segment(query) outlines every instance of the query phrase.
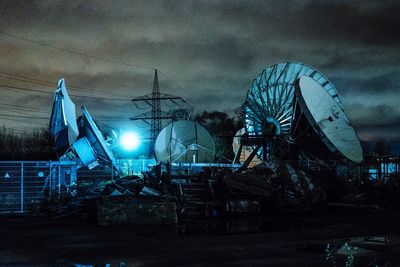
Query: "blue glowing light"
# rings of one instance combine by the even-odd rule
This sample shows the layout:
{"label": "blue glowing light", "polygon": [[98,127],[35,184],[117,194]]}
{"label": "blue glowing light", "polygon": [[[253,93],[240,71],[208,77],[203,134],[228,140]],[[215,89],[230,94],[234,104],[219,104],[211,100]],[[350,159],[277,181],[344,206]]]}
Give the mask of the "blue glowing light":
{"label": "blue glowing light", "polygon": [[136,149],[140,144],[140,139],[138,135],[136,133],[132,132],[125,132],[127,133],[123,133],[120,138],[120,143],[124,150],[131,151]]}

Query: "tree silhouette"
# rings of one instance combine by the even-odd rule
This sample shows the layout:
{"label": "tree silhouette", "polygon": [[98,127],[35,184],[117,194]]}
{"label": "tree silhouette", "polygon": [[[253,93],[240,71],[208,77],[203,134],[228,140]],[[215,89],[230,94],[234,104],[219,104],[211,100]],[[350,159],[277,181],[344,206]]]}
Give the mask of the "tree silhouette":
{"label": "tree silhouette", "polygon": [[[213,111],[211,112],[205,111],[195,116],[195,121],[207,129],[213,138],[215,144],[217,156],[222,156],[226,158],[233,159],[232,142],[236,132],[242,127],[242,123],[240,120],[230,117],[226,112]],[[220,157],[217,161],[227,161]]]}

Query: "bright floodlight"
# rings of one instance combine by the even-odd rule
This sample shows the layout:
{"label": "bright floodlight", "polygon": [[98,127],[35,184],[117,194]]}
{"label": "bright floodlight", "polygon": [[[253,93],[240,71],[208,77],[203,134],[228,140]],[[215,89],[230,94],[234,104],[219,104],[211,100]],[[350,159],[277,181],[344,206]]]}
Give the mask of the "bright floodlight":
{"label": "bright floodlight", "polygon": [[120,138],[120,143],[125,150],[130,151],[135,150],[139,145],[140,144],[140,140],[139,136],[135,133],[131,132],[127,132],[127,133],[122,134]]}

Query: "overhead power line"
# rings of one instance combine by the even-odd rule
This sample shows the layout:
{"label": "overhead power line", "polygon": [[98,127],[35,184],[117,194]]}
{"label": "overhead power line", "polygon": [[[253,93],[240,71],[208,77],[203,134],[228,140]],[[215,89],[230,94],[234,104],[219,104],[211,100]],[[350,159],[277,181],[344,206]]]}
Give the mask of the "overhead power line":
{"label": "overhead power line", "polygon": [[[148,66],[137,64],[133,64],[120,61],[93,55],[86,54],[79,51],[77,51],[70,49],[63,48],[52,45],[42,42],[30,39],[22,36],[7,32],[1,31],[0,30],[0,34],[6,36],[10,37],[43,47],[61,51],[63,52],[81,56],[98,60],[111,63],[113,64],[117,64],[128,67],[133,68],[138,68],[150,70],[153,70],[157,67],[153,66]],[[163,72],[159,70],[161,75],[163,75],[171,84],[177,88],[184,90],[185,89],[176,82],[169,79],[167,75]]]}
{"label": "overhead power line", "polygon": [[49,114],[49,112],[48,112],[45,114],[40,112],[39,114],[35,113],[31,111],[20,111],[18,108],[17,110],[7,107],[6,108],[1,106],[0,107],[0,111],[4,111],[7,113],[4,115],[9,115],[9,114],[13,115],[18,114],[26,116],[45,116]]}
{"label": "overhead power line", "polygon": [[[39,46],[59,51],[84,57],[120,65],[132,68],[154,69],[156,68],[152,67],[137,64],[133,64],[89,54],[84,53],[70,49],[63,48],[28,38],[8,32],[0,31],[0,34],[6,36]],[[0,72],[3,76],[0,77],[7,79],[33,84],[44,86],[55,87],[53,82],[26,76],[14,74],[6,72]],[[70,96],[81,98],[116,101],[130,101],[131,96],[125,95],[125,98],[119,98],[101,97],[70,94]],[[0,87],[30,92],[34,92],[44,94],[54,94],[51,92],[24,87],[5,84],[0,84]],[[84,88],[79,86],[70,85],[67,87],[74,89],[93,93],[108,94],[112,93],[103,91]],[[160,73],[175,87],[183,89],[183,87],[168,78],[166,74]],[[183,99],[180,98],[168,96],[165,100],[169,99],[172,103],[176,104],[175,100]],[[14,115],[14,118],[25,118],[27,119],[31,116],[20,116]],[[104,118],[104,120],[123,120],[125,119],[113,118]],[[150,101],[150,99],[141,99],[145,102]],[[39,120],[39,118],[44,119],[44,117],[33,117]],[[157,96],[161,99],[163,97]],[[113,92],[112,95],[116,95]]]}
{"label": "overhead power line", "polygon": [[[30,88],[14,86],[8,85],[0,84],[0,87],[11,89],[26,91],[31,92],[41,93],[53,95],[55,94],[52,92],[39,90]],[[85,98],[101,100],[121,101],[130,101],[130,99],[114,98],[101,97],[89,96],[80,95],[72,94],[68,94],[71,96],[81,98]]]}
{"label": "overhead power line", "polygon": [[[8,72],[0,71],[0,74],[4,74],[0,76],[2,78],[4,78],[28,83],[32,83],[41,85],[54,88],[56,85],[56,83],[51,81],[34,78],[28,76],[22,75],[13,74]],[[131,97],[131,95],[118,93],[87,88],[79,86],[68,84],[68,88],[74,90],[95,93],[113,95],[117,95],[127,97]]]}
{"label": "overhead power line", "polygon": [[[36,120],[50,120],[50,117],[37,116],[21,115],[1,114],[0,115],[0,119],[4,119],[9,120],[21,122],[26,122],[35,123],[31,121],[29,121],[33,119]],[[106,117],[98,116],[93,120],[98,121],[129,121],[129,118],[124,118]],[[26,120],[23,119],[28,119]]]}
{"label": "overhead power line", "polygon": [[28,112],[36,112],[47,113],[51,112],[51,107],[50,109],[46,109],[36,108],[26,106],[16,105],[5,103],[0,102],[0,107],[7,108],[12,108],[17,109],[21,111]]}
{"label": "overhead power line", "polygon": [[153,70],[156,68],[137,64],[132,64],[115,60],[87,54],[81,52],[63,48],[51,45],[38,41],[34,40],[24,37],[10,33],[2,31],[0,31],[0,34],[7,36],[27,42],[37,45],[52,49],[61,51],[67,53],[73,54],[85,57],[94,59],[99,60],[110,63],[122,65],[129,67],[136,68],[149,69]]}
{"label": "overhead power line", "polygon": [[13,118],[18,118],[35,119],[41,119],[45,120],[44,119],[48,120],[51,118],[49,117],[45,117],[33,116],[17,115],[12,115],[0,114],[0,117]]}

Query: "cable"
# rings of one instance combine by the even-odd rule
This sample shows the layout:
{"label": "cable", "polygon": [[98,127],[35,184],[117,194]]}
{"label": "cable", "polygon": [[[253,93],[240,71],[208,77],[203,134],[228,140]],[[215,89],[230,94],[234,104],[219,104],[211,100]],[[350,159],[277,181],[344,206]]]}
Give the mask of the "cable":
{"label": "cable", "polygon": [[18,118],[35,119],[43,119],[50,120],[50,117],[42,117],[34,116],[18,115],[12,115],[0,114],[0,117],[13,118]]}
{"label": "cable", "polygon": [[[0,71],[0,74],[4,74],[5,75],[0,75],[1,78],[3,78],[24,82],[29,83],[33,83],[46,86],[48,87],[55,88],[55,83],[47,80],[43,80],[30,77],[27,76],[14,74],[6,72]],[[110,92],[93,89],[86,88],[79,86],[72,85],[68,84],[67,88],[74,90],[83,91],[85,92],[105,94],[111,95],[115,95],[117,94],[113,92]],[[120,96],[131,97],[131,95],[126,94],[116,93]],[[3,76],[7,75],[12,77]]]}
{"label": "cable", "polygon": [[35,122],[30,119],[29,120],[27,119],[11,118],[5,117],[1,117],[2,120],[6,120],[14,122],[26,123],[31,124],[36,124],[37,126],[37,122]]}
{"label": "cable", "polygon": [[[19,90],[32,92],[48,94],[52,95],[54,94],[53,92],[43,91],[35,89],[22,87],[12,86],[8,85],[0,84],[0,87],[6,88]],[[126,99],[110,98],[102,97],[86,96],[71,94],[68,95],[79,98],[85,98],[101,100],[120,101],[128,102],[129,101],[130,103],[130,99]]]}
{"label": "cable", "polygon": [[[49,120],[52,118],[48,117],[33,116],[25,115],[18,115],[4,114],[0,114],[0,117],[3,118],[15,118],[32,119],[45,120]],[[102,121],[129,121],[129,118],[119,118],[107,117],[97,116],[95,120]]]}
{"label": "cable", "polygon": [[[5,108],[13,108],[22,109],[22,111],[32,112],[36,112],[45,113],[47,114],[51,112],[51,109],[47,110],[48,109],[41,109],[35,108],[24,106],[14,105],[3,103],[0,102],[0,107]],[[13,112],[16,110],[12,110]]]}
{"label": "cable", "polygon": [[[25,116],[36,115],[40,116],[44,115],[48,115],[48,113],[44,114],[43,113],[37,114],[32,114],[32,112],[29,112],[29,114],[22,112],[18,110],[14,110],[9,108],[5,108],[0,106],[0,110],[3,111],[8,112],[13,114],[3,114],[6,115],[10,115],[19,114]],[[26,110],[25,112],[27,112]]]}
{"label": "cable", "polygon": [[1,31],[0,30],[0,34],[18,39],[27,42],[41,46],[61,51],[67,53],[73,54],[86,57],[111,63],[123,65],[129,67],[136,68],[149,69],[153,70],[156,68],[147,66],[122,62],[115,60],[104,58],[97,56],[90,55],[80,52],[51,45],[41,42],[33,40],[17,35]]}
{"label": "cable", "polygon": [[168,81],[177,88],[182,89],[184,92],[185,90],[185,89],[177,83],[167,77],[167,75],[162,71],[158,70],[159,73],[163,76],[164,76],[167,81]]}
{"label": "cable", "polygon": [[[156,68],[152,67],[135,64],[132,64],[118,61],[97,56],[86,54],[81,52],[63,48],[58,47],[17,35],[8,32],[0,31],[0,34],[7,36],[33,44],[52,49],[58,50],[63,52],[81,56],[115,64],[119,64],[125,66],[135,68],[150,69],[152,70]],[[49,86],[53,87],[54,85],[52,82],[33,78],[27,76],[23,76],[9,73],[5,72],[0,72],[1,73],[12,77],[2,77],[4,78],[11,79],[19,81],[33,84],[35,83],[41,85]],[[0,87],[11,89],[33,92],[44,94],[52,94],[54,93],[23,87],[0,84]],[[123,99],[102,97],[84,96],[80,95],[70,94],[72,96],[80,98],[85,98],[101,100],[120,101],[131,101],[128,99]],[[79,89],[83,91],[95,92],[105,94],[110,94],[109,92],[87,89],[82,87],[74,86],[68,86],[71,88]],[[184,91],[184,88],[168,78],[166,74],[160,71],[163,76],[176,87],[180,88]],[[182,102],[186,103],[185,101]]]}
{"label": "cable", "polygon": [[[115,64],[119,64],[125,66],[135,68],[140,68],[144,69],[153,70],[157,67],[153,67],[135,64],[128,63],[96,56],[90,55],[80,52],[69,49],[62,48],[34,40],[24,37],[10,33],[2,31],[0,31],[0,34],[34,44],[48,48],[59,50],[63,52],[69,53],[94,59],[103,61]],[[185,90],[184,88],[175,82],[169,79],[167,75],[162,71],[158,69],[157,69],[164,77],[178,88]]]}

